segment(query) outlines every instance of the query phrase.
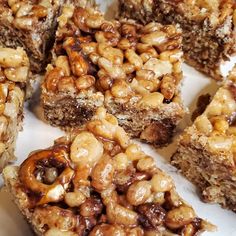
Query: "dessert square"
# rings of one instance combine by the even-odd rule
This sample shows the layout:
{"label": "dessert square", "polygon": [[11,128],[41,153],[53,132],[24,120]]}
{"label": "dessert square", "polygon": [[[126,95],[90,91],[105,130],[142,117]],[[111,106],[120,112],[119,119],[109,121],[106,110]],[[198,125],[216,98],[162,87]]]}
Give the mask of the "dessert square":
{"label": "dessert square", "polygon": [[139,146],[131,142],[124,130],[119,126],[116,118],[106,112],[105,108],[99,108],[91,121],[87,123],[85,128],[72,136],[58,139],[52,147],[44,150],[35,151],[18,167],[9,166],[4,169],[3,174],[6,186],[13,195],[17,205],[30,224],[36,235],[54,236],[99,235],[103,236],[114,235],[198,235],[202,232],[214,230],[214,226],[198,217],[191,206],[181,199],[175,189],[173,180],[165,173],[156,167],[154,159],[142,152]]}
{"label": "dessert square", "polygon": [[63,4],[72,3],[77,6],[86,7],[91,6],[95,6],[94,0],[48,0],[32,0],[28,1],[24,0],[1,0],[0,5],[0,45],[14,48],[19,47],[23,47],[29,57],[31,66],[31,71],[38,73],[44,71],[46,66],[50,60],[50,51],[53,45],[55,38],[55,34],[57,26],[57,18],[60,13]]}
{"label": "dessert square", "polygon": [[236,5],[234,0],[180,0],[176,1],[168,0],[146,0],[142,1],[134,0],[120,0],[120,12],[123,17],[133,18],[145,23],[155,20],[165,24],[180,24],[183,31],[183,49],[186,62],[200,71],[205,73],[213,78],[221,81],[222,77],[220,70],[221,63],[229,59],[230,55],[234,54],[236,50]]}
{"label": "dessert square", "polygon": [[41,72],[45,67],[48,61],[49,51],[53,44],[54,36],[56,28],[56,18],[59,13],[60,6],[64,1],[37,0],[37,1],[32,0],[28,1],[22,0],[2,0],[0,3],[0,44],[6,47],[10,47],[14,48],[19,47],[23,47],[27,53],[29,57],[31,65],[31,70],[37,73]]}
{"label": "dessert square", "polygon": [[23,104],[25,96],[26,86],[28,81],[29,67],[29,62],[28,58],[26,54],[22,48],[13,49],[0,47],[0,173],[3,167],[8,163],[13,161],[15,159],[14,155],[15,143],[18,132],[21,127],[21,123],[23,116]]}
{"label": "dessert square", "polygon": [[109,112],[117,117],[120,125],[132,136],[157,146],[162,146],[170,142],[175,127],[185,113],[180,96],[180,85],[182,78],[181,64],[182,60],[182,43],[181,30],[177,27],[170,25],[164,26],[158,23],[153,22],[144,26],[139,24],[132,20],[110,21],[105,20],[103,14],[93,9],[75,8],[69,5],[63,9],[62,15],[58,18],[59,26],[56,35],[56,42],[54,46],[52,63],[48,67],[42,87],[42,103],[47,121],[52,125],[70,129],[82,125],[91,118],[98,107],[104,105]]}
{"label": "dessert square", "polygon": [[236,125],[235,121],[236,107],[236,66],[235,66],[224,85],[219,89],[206,109],[203,114],[197,117],[192,125],[186,129],[179,139],[177,151],[172,158],[172,164],[176,166],[186,177],[198,186],[202,194],[203,199],[207,202],[218,203],[236,212],[236,181],[235,177],[236,173]]}

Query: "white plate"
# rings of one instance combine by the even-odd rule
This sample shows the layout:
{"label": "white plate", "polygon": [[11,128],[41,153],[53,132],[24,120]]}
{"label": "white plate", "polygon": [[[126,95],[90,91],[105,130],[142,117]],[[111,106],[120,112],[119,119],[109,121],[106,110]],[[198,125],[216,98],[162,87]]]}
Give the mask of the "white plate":
{"label": "white plate", "polygon": [[[199,216],[209,221],[218,226],[218,231],[214,233],[205,233],[204,236],[236,236],[236,215],[232,212],[221,208],[217,205],[206,204],[201,201],[198,193],[195,187],[183,177],[177,173],[176,169],[169,165],[168,161],[170,157],[175,150],[175,142],[168,147],[160,150],[153,150],[150,146],[142,144],[142,147],[144,151],[155,158],[160,168],[166,171],[174,178],[179,194],[193,206]],[[27,156],[30,152],[34,150],[46,148],[53,144],[53,140],[63,135],[63,132],[55,128],[50,127],[38,119],[35,114],[35,109],[26,104],[25,110],[24,129],[19,135],[17,142],[17,147],[16,154],[18,157],[17,164],[20,164]],[[10,195],[4,191],[0,190],[0,236],[29,236],[33,235],[29,227],[13,203]],[[208,92],[214,94],[218,86],[214,81],[204,76],[188,66],[183,65],[184,77],[182,92],[185,104],[191,111],[194,109],[197,98],[200,94],[204,94]],[[236,62],[236,58],[234,58],[222,68],[225,75],[231,66]],[[114,6],[110,1],[103,1],[102,9],[104,9],[108,6]],[[188,115],[181,126],[183,127],[190,123]],[[0,187],[2,184],[2,180],[0,176]],[[114,9],[113,7],[109,7],[109,9]]]}

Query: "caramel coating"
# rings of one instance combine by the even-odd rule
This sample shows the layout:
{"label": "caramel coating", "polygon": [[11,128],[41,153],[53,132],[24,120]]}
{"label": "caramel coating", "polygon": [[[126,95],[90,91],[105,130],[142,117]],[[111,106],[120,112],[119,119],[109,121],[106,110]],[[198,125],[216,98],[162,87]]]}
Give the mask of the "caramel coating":
{"label": "caramel coating", "polygon": [[[19,170],[19,180],[27,196],[33,216],[33,222],[41,225],[44,230],[44,234],[49,236],[54,234],[61,235],[84,235],[85,231],[87,235],[133,235],[138,236],[153,235],[161,229],[163,233],[176,232],[184,232],[191,235],[201,230],[201,219],[197,218],[192,208],[182,201],[176,192],[171,178],[156,167],[153,158],[144,154],[139,146],[128,141],[125,145],[113,135],[108,136],[101,127],[109,124],[109,129],[113,132],[119,127],[116,117],[107,114],[105,108],[99,108],[95,116],[87,125],[84,130],[79,132],[69,139],[60,139],[52,148],[32,153],[22,164]],[[96,123],[96,129],[91,129],[91,125]]]}
{"label": "caramel coating", "polygon": [[[181,32],[178,27],[168,26],[163,26],[157,23],[152,23],[142,26],[131,20],[113,21],[107,21],[101,13],[96,10],[88,9],[67,7],[60,16],[58,34],[58,41],[56,41],[55,56],[51,70],[53,71],[57,68],[61,68],[63,72],[64,76],[70,76],[74,81],[67,79],[68,93],[73,94],[85,93],[89,91],[104,91],[105,101],[112,99],[122,103],[131,103],[131,99],[135,96],[135,104],[142,109],[147,106],[156,109],[166,101],[171,102],[178,93],[178,84],[182,77],[181,71],[182,53],[180,49],[181,36]],[[65,91],[65,87],[58,86],[61,80],[54,78],[55,74],[49,71],[45,79],[44,86],[48,92],[52,92],[56,94]],[[62,77],[58,72],[58,78]],[[169,46],[172,42],[171,51]]]}

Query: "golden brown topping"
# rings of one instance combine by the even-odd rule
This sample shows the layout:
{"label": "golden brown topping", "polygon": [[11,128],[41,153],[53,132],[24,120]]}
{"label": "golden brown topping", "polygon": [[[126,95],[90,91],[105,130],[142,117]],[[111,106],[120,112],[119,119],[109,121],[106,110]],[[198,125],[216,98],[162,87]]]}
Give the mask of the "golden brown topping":
{"label": "golden brown topping", "polygon": [[89,68],[88,62],[85,59],[82,53],[79,49],[72,47],[74,46],[74,42],[73,38],[68,38],[64,43],[63,45],[66,51],[69,58],[71,69],[74,75],[77,76],[87,75]]}
{"label": "golden brown topping", "polygon": [[140,106],[153,108],[157,108],[159,105],[163,103],[164,97],[161,93],[157,92],[153,92],[153,93],[145,95],[140,102]]}
{"label": "golden brown topping", "polygon": [[66,92],[75,93],[76,91],[74,78],[69,76],[65,76],[61,77],[58,81],[57,86],[58,91],[62,92]]}
{"label": "golden brown topping", "polygon": [[225,152],[230,151],[233,143],[233,139],[231,137],[219,136],[212,136],[208,138],[208,145],[211,151],[214,152],[219,152],[221,151]]}
{"label": "golden brown topping", "polygon": [[165,99],[170,100],[172,99],[174,95],[176,90],[175,79],[171,76],[165,75],[162,80],[161,83],[160,87],[161,91],[161,92],[163,95]]}
{"label": "golden brown topping", "polygon": [[80,214],[85,217],[88,217],[97,216],[101,214],[103,209],[103,204],[101,200],[98,196],[92,196],[88,198],[87,198],[85,202],[81,204],[80,209]]}
{"label": "golden brown topping", "polygon": [[[151,23],[143,27],[135,22],[130,20],[114,21],[106,21],[98,11],[91,9],[75,8],[73,16],[70,20],[72,8],[66,9],[60,18],[63,22],[58,31],[61,36],[57,43],[57,48],[62,48],[55,52],[56,56],[52,66],[60,67],[63,71],[65,76],[71,76],[75,77],[77,92],[78,94],[82,89],[84,93],[92,88],[95,91],[101,91],[105,93],[105,101],[116,99],[123,104],[128,103],[136,103],[142,107],[149,106],[156,108],[164,102],[174,100],[179,91],[177,89],[179,83],[182,77],[181,72],[181,62],[182,58],[181,45],[181,37],[179,27],[169,26],[162,26],[161,24]],[[50,82],[50,77],[46,77],[45,84],[46,89],[55,92],[61,92],[52,85],[52,90],[47,85],[47,78]],[[69,29],[71,33],[64,33]]]}
{"label": "golden brown topping", "polygon": [[[128,136],[123,129],[119,125],[118,127],[118,122],[116,118],[113,116],[105,113],[105,109],[101,107],[100,109],[99,107],[96,113],[95,119],[87,124],[87,129],[95,134],[95,135],[103,137],[110,140],[115,140],[122,148],[126,148],[129,144],[129,140]],[[100,120],[96,120],[97,117]]]}
{"label": "golden brown topping", "polygon": [[71,72],[69,62],[67,56],[59,56],[56,60],[55,65],[57,66],[55,67],[59,67],[63,70],[63,74],[66,76],[70,76]]}
{"label": "golden brown topping", "polygon": [[29,61],[26,54],[23,49],[19,48],[15,49],[8,48],[4,48],[0,47],[0,66],[4,68],[17,67],[25,66],[29,66]]}
{"label": "golden brown topping", "polygon": [[16,49],[0,47],[0,153],[1,157],[0,170],[10,161],[14,159],[12,151],[14,147],[15,137],[19,128],[20,116],[22,112],[23,105],[25,97],[25,88],[28,81],[29,71],[29,60],[25,52],[22,48],[16,48]]}
{"label": "golden brown topping", "polygon": [[168,175],[164,174],[164,172],[159,171],[155,174],[154,174],[151,180],[151,186],[153,191],[156,192],[164,192],[169,191],[173,188],[173,184],[172,180]]}
{"label": "golden brown topping", "polygon": [[99,225],[95,227],[89,235],[92,236],[98,236],[96,235],[103,236],[115,235],[118,236],[124,236],[126,235],[124,231],[121,226],[116,225],[112,226],[114,225],[103,224],[101,225]]}
{"label": "golden brown topping", "polygon": [[86,198],[86,197],[82,192],[78,191],[79,192],[69,192],[65,194],[65,202],[68,206],[73,207],[77,207],[81,205],[81,204],[85,202]]}
{"label": "golden brown topping", "polygon": [[33,15],[37,17],[38,19],[46,17],[48,12],[46,7],[45,7],[41,5],[34,5],[32,8]]}
{"label": "golden brown topping", "polygon": [[76,87],[79,90],[85,90],[95,85],[95,77],[94,77],[90,75],[85,75],[81,76],[75,81]]}
{"label": "golden brown topping", "polygon": [[104,43],[100,43],[99,45],[98,43],[98,53],[103,57],[107,59],[113,63],[114,64],[121,64],[123,63],[123,59],[124,57],[123,53],[120,49],[114,48],[109,45]]}
{"label": "golden brown topping", "polygon": [[15,82],[26,82],[26,81],[28,77],[29,68],[26,66],[22,67],[14,68],[11,67],[4,70],[4,73],[7,79],[12,81]]}
{"label": "golden brown topping", "polygon": [[140,181],[132,184],[129,188],[127,192],[127,199],[130,204],[135,206],[143,204],[149,198],[151,194],[151,185],[149,181]]}
{"label": "golden brown topping", "polygon": [[133,226],[137,225],[138,215],[137,213],[120,205],[116,203],[112,203],[112,202],[108,204],[106,208],[107,212],[107,216],[110,223],[114,224],[118,224],[126,226]]}
{"label": "golden brown topping", "polygon": [[171,229],[181,228],[182,227],[192,222],[196,216],[192,208],[188,206],[184,206],[184,205],[169,211],[166,215],[165,221],[167,226]]}
{"label": "golden brown topping", "polygon": [[85,24],[85,19],[88,18],[89,14],[87,11],[82,8],[78,7],[80,8],[76,8],[74,9],[73,18],[72,16],[73,21],[77,27],[81,30],[85,32],[90,32],[89,26],[87,26],[86,22]]}
{"label": "golden brown topping", "polygon": [[[232,71],[229,76],[225,83],[217,92],[210,103],[202,114],[195,119],[194,123],[194,127],[200,132],[208,136],[206,144],[210,151],[214,153],[219,152],[228,152],[233,154],[235,153],[234,146],[235,130],[234,132],[235,120],[236,103],[235,96],[235,75],[234,71],[236,67]],[[227,155],[229,156],[228,160],[229,165],[234,165],[231,155]]]}
{"label": "golden brown topping", "polygon": [[96,165],[93,170],[91,176],[92,179],[91,184],[95,189],[99,192],[108,188],[112,183],[113,179],[114,169],[113,162],[110,156],[106,155],[104,155]]}
{"label": "golden brown topping", "polygon": [[93,166],[98,162],[101,157],[103,153],[103,147],[102,145],[91,132],[84,131],[77,135],[73,142],[71,146],[71,150],[70,157],[75,164],[79,166],[84,166],[89,165]]}
{"label": "golden brown topping", "polygon": [[195,123],[195,125],[198,131],[199,130],[201,132],[206,133],[204,134],[208,135],[213,131],[213,127],[211,123],[207,117],[202,115],[202,116],[196,118]]}
{"label": "golden brown topping", "polygon": [[54,68],[47,73],[45,79],[45,85],[47,89],[48,90],[53,92],[57,91],[57,87],[59,79],[64,76],[64,74],[63,70],[59,67],[58,68]]}
{"label": "golden brown topping", "polygon": [[146,157],[145,157],[139,160],[137,164],[137,169],[142,172],[142,171],[147,172],[153,171],[155,168],[155,162],[153,158],[148,156]]}

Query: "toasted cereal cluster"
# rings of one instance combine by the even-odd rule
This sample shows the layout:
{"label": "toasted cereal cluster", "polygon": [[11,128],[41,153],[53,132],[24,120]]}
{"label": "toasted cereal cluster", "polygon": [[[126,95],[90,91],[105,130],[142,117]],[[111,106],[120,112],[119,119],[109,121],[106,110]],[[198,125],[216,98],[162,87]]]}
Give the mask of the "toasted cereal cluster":
{"label": "toasted cereal cluster", "polygon": [[29,69],[29,61],[27,56],[23,49],[19,48],[15,49],[7,48],[0,47],[0,57],[1,75],[0,82],[4,82],[7,80],[18,83],[26,83],[28,77]]}
{"label": "toasted cereal cluster", "polygon": [[29,212],[24,214],[30,219],[38,235],[111,235],[173,235],[195,235],[201,231],[213,229],[210,224],[197,217],[193,209],[182,200],[176,192],[172,179],[166,174],[156,167],[154,159],[142,152],[139,146],[131,142],[122,128],[118,126],[118,122],[114,116],[107,114],[105,108],[99,108],[93,120],[88,123],[85,130],[81,131],[71,139],[58,139],[52,148],[32,153],[22,164],[16,174],[12,174],[12,167],[5,168],[4,173],[5,180],[14,190],[14,184],[19,187],[14,191],[21,197],[17,204],[24,210],[30,208]]}
{"label": "toasted cereal cluster", "polygon": [[43,22],[44,18],[48,16],[49,12],[53,5],[52,6],[52,1],[48,0],[33,1],[17,0],[7,0],[9,1],[5,1],[5,5],[8,9],[8,11],[6,11],[2,14],[6,14],[8,19],[14,26],[15,27],[20,30],[32,30],[40,21]]}
{"label": "toasted cereal cluster", "polygon": [[15,138],[17,131],[18,124],[22,111],[23,104],[25,93],[22,88],[25,87],[28,78],[29,68],[29,62],[26,53],[20,48],[15,49],[5,48],[0,47],[0,172],[6,163],[15,159],[13,154],[14,148]]}
{"label": "toasted cereal cluster", "polygon": [[236,96],[236,88],[235,84],[236,72],[236,66],[229,77],[229,82],[223,87],[219,89],[213,100],[207,108],[204,113],[195,120],[194,125],[198,131],[202,133],[208,137],[208,142],[209,148],[213,151],[228,151],[232,150],[234,153],[236,150],[236,129],[234,121],[235,121],[236,101],[235,102]]}
{"label": "toasted cereal cluster", "polygon": [[44,86],[47,92],[56,93],[86,93],[86,91],[101,91],[104,95],[106,104],[112,99],[121,104],[135,104],[139,107],[147,107],[156,108],[164,103],[169,103],[172,101],[179,101],[179,90],[178,86],[182,77],[181,66],[182,59],[181,42],[181,32],[179,28],[170,25],[166,26],[153,22],[145,26],[137,24],[133,21],[128,20],[120,21],[106,21],[101,13],[93,9],[76,8],[69,6],[63,9],[62,15],[58,18],[59,24],[59,28],[57,35],[56,45],[54,49],[54,63],[49,65],[45,79]]}

